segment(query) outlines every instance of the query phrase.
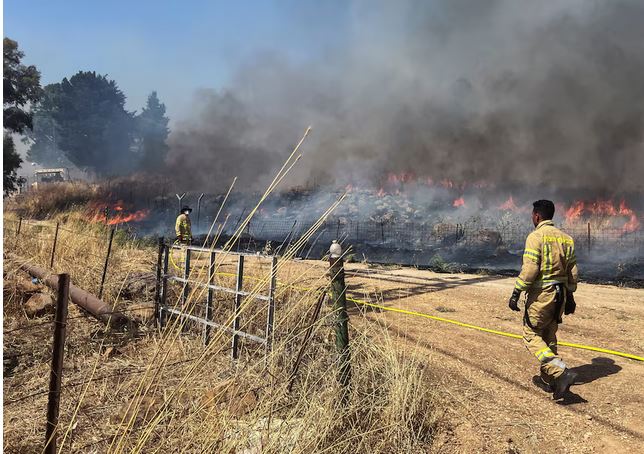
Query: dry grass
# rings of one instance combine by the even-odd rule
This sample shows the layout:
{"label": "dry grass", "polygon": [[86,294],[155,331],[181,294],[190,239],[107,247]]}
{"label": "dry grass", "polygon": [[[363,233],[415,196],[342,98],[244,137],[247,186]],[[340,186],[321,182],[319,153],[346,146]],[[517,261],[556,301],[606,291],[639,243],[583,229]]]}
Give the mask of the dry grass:
{"label": "dry grass", "polygon": [[[221,452],[268,453],[295,452],[428,452],[438,427],[436,400],[421,362],[411,353],[399,354],[384,329],[365,323],[351,326],[352,379],[347,401],[342,403],[336,377],[336,353],[330,338],[335,313],[325,306],[321,319],[315,322],[311,341],[292,392],[286,391],[289,379],[318,291],[326,289],[328,279],[319,268],[301,264],[295,268],[290,259],[315,232],[319,223],[292,244],[279,260],[277,277],[281,285],[276,297],[275,336],[271,352],[266,356],[264,347],[242,342],[241,358],[233,363],[229,360],[230,336],[217,329],[207,347],[202,345],[198,330],[174,317],[163,330],[143,326],[136,337],[109,332],[71,307],[64,372],[59,444],[63,452]],[[48,320],[27,321],[21,311],[20,272],[11,264],[12,272],[5,277],[5,345],[17,361],[12,374],[4,380],[4,436],[6,452],[35,452],[43,446],[46,387],[49,371],[47,346],[51,335]],[[70,272],[74,284],[94,292],[104,252],[106,231],[85,221],[82,212],[59,212],[58,217],[71,232],[59,231],[60,253],[56,256],[57,270]],[[132,303],[121,299],[120,286],[133,271],[152,271],[156,258],[154,247],[131,241],[124,234],[117,241],[105,298],[111,304],[126,311]],[[51,220],[23,224],[25,241],[16,241],[11,223],[5,231],[5,248],[39,265],[48,265],[53,233]],[[265,309],[251,297],[265,291],[271,276],[267,267],[259,263],[248,263],[246,287],[251,296],[244,299],[240,310],[244,328],[253,329],[262,326]],[[237,230],[241,233],[261,203],[302,156],[296,153],[308,130],[256,206]],[[170,293],[169,303],[191,312],[204,305],[205,290],[193,288],[186,303],[180,303],[180,288]],[[215,315],[224,326],[231,325],[230,299],[217,294]],[[205,259],[195,258],[190,278],[205,281],[208,277]],[[232,257],[225,252],[218,255],[216,271],[223,281]],[[334,209],[334,205],[320,217],[320,223]],[[48,212],[40,200],[38,213]]]}
{"label": "dry grass", "polygon": [[6,208],[16,212],[21,216],[26,218],[43,219],[49,218],[57,213],[77,209],[80,207],[85,207],[87,203],[97,200],[105,199],[107,192],[102,186],[83,182],[64,182],[59,183],[53,183],[32,189],[28,192],[14,197],[8,200]]}
{"label": "dry grass", "polygon": [[[327,307],[317,324],[293,393],[286,393],[286,384],[315,298],[313,293],[288,287],[278,293],[275,348],[266,362],[262,350],[244,343],[240,361],[233,366],[229,360],[229,335],[216,335],[207,349],[202,345],[197,332],[175,323],[162,332],[147,327],[137,339],[104,332],[99,324],[83,316],[75,306],[71,307],[61,413],[61,430],[68,431],[64,451],[89,452],[214,452],[404,452],[428,450],[437,426],[435,400],[421,364],[413,355],[401,356],[385,333],[373,328],[352,328],[352,387],[348,406],[340,406],[334,361],[336,355],[330,339],[332,315]],[[5,381],[5,445],[7,452],[33,452],[42,446],[46,393],[17,401],[47,388],[51,326],[36,326],[45,319],[27,321],[21,312],[17,276],[10,273],[5,280],[5,331],[29,325],[34,327],[6,334],[4,346],[19,356],[19,367]],[[114,262],[114,283],[133,270],[152,270],[155,248],[142,248],[124,239],[120,246],[123,256]],[[77,285],[91,285],[92,281],[84,276],[83,269],[100,265],[89,253],[99,252],[88,243],[73,251],[84,259],[66,265]],[[304,275],[313,286],[326,282],[318,267],[305,270],[283,267],[278,277],[281,282],[301,284]],[[48,229],[41,229],[42,241],[22,245],[18,251],[42,266],[48,259]],[[248,261],[247,272],[258,279],[270,274],[265,264]],[[247,327],[265,311],[246,308]],[[114,302],[118,293],[113,284],[107,301]],[[230,306],[230,299],[219,298],[218,306]],[[221,272],[229,271],[225,262],[232,264],[232,257],[221,264]],[[196,290],[190,300],[203,301]],[[86,225],[88,235],[96,227]],[[131,303],[120,301],[121,309]],[[195,277],[200,273],[197,259]],[[265,289],[265,281],[256,291]]]}

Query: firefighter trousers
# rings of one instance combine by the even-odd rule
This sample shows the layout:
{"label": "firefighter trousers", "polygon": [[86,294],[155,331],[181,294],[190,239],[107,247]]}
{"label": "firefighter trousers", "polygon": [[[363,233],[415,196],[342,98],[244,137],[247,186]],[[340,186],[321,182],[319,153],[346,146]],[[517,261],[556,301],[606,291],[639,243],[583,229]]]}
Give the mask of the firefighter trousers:
{"label": "firefighter trousers", "polygon": [[[537,358],[540,363],[541,378],[547,383],[552,385],[556,379],[564,373],[566,366],[563,360],[557,353],[557,339],[556,334],[558,327],[557,321],[561,313],[557,313],[556,302],[556,289],[552,286],[542,289],[534,289],[529,291],[526,299],[527,315],[530,325],[524,319],[523,332],[523,338],[526,348]],[[564,307],[560,307],[560,312]]]}

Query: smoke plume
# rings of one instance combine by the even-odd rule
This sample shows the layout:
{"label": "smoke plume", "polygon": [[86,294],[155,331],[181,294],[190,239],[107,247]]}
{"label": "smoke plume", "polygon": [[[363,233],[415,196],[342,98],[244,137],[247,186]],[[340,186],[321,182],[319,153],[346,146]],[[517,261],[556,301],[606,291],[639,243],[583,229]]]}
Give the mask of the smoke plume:
{"label": "smoke plume", "polygon": [[176,178],[203,190],[221,190],[237,174],[243,187],[264,186],[309,123],[314,126],[311,138],[304,147],[305,157],[291,181],[295,184],[317,183],[339,186],[368,183],[376,188],[388,172],[410,172],[419,177],[488,183],[498,186],[524,186],[583,191],[590,196],[609,197],[642,192],[644,185],[644,3],[638,0],[578,0],[541,2],[506,0],[442,0],[401,2],[359,2],[352,5],[350,30],[340,46],[312,61],[294,63],[278,53],[263,53],[240,67],[230,85],[220,91],[203,90],[195,95],[194,116],[178,123],[170,140],[169,162]]}

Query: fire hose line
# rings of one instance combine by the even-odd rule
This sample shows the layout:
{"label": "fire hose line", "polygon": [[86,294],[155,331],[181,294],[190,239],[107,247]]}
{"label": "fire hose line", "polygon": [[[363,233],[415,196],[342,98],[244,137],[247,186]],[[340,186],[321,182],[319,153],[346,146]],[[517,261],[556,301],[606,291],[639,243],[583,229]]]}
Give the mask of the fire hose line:
{"label": "fire hose line", "polygon": [[[466,328],[510,338],[521,339],[522,335],[487,328],[446,318],[435,316],[425,313],[384,306],[353,298],[347,296],[347,300],[360,305],[367,306],[384,311],[396,312],[397,313],[430,319],[436,321],[447,323]],[[586,345],[559,341],[557,345],[573,348],[604,353],[644,362],[644,357],[628,353]],[[296,290],[305,291],[311,291],[316,289],[296,286],[278,281],[279,286],[291,287]],[[233,273],[218,272],[217,275],[230,276],[237,276]],[[249,276],[244,279],[259,280],[258,278],[250,277]]]}

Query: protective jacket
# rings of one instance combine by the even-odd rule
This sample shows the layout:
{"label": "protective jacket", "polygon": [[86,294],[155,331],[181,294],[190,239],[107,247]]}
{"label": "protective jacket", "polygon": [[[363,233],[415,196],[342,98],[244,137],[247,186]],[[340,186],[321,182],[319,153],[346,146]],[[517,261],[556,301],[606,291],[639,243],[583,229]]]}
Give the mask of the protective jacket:
{"label": "protective jacket", "polygon": [[191,226],[191,222],[189,217],[185,213],[181,213],[176,219],[175,228],[175,232],[177,237],[179,241],[184,242],[190,242],[192,239]]}
{"label": "protective jacket", "polygon": [[555,227],[551,220],[546,220],[538,224],[534,231],[529,234],[527,238],[523,255],[523,262],[521,271],[516,281],[515,288],[521,291],[528,291],[534,289],[544,289],[559,283],[563,284],[569,292],[576,291],[578,275],[575,253],[574,242],[570,236]]}
{"label": "protective jacket", "polygon": [[540,223],[527,237],[523,257],[523,265],[519,276],[516,281],[515,288],[527,292],[526,307],[524,315],[523,338],[525,346],[541,363],[541,377],[546,383],[554,384],[555,380],[563,374],[567,366],[557,352],[557,330],[565,302],[567,292],[561,292],[559,286],[563,285],[568,292],[575,292],[577,285],[578,273],[573,239],[555,227],[552,221],[548,220]]}

